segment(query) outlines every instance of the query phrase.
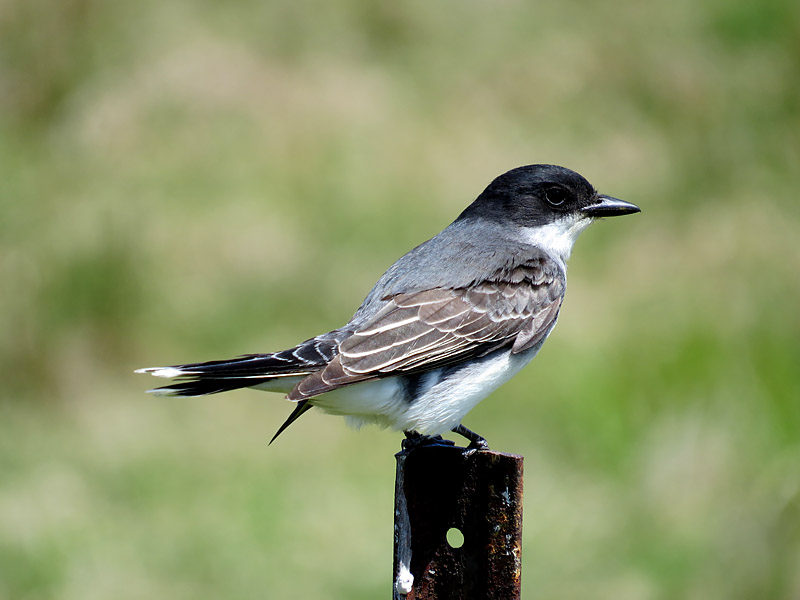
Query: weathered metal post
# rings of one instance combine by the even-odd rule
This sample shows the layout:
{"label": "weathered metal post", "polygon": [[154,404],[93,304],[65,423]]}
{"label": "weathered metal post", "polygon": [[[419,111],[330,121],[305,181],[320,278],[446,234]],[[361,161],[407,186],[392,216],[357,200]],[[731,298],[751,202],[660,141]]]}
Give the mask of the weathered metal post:
{"label": "weathered metal post", "polygon": [[[522,457],[490,451],[465,452],[463,448],[430,444],[398,453],[395,498],[394,545],[394,600],[514,600],[520,598],[522,507]],[[463,536],[463,545],[455,548],[448,543],[447,533],[456,528]]]}

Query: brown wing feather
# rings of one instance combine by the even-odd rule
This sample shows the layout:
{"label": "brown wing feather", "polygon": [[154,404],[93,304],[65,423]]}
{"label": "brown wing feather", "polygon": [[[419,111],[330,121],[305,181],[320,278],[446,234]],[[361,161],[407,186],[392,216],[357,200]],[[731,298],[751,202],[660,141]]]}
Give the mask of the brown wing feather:
{"label": "brown wing feather", "polygon": [[346,385],[395,373],[427,370],[475,357],[483,356],[499,348],[510,345],[513,353],[523,352],[541,341],[557,318],[564,292],[564,277],[551,261],[538,258],[512,268],[499,271],[490,278],[465,288],[450,289],[436,288],[408,294],[395,294],[377,315],[340,344],[339,353],[326,368],[305,378],[292,391],[288,398],[295,400],[311,397]]}

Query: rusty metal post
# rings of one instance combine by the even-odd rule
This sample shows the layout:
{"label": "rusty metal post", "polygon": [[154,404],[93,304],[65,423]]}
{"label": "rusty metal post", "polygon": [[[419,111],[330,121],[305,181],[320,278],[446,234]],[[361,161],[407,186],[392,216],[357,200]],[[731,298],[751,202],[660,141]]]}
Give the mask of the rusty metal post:
{"label": "rusty metal post", "polygon": [[[463,448],[439,445],[420,447],[398,453],[395,498],[394,549],[394,600],[518,600],[520,596],[522,509],[522,457],[490,451],[465,452]],[[452,547],[447,540],[448,531],[454,527],[464,535],[462,547]]]}

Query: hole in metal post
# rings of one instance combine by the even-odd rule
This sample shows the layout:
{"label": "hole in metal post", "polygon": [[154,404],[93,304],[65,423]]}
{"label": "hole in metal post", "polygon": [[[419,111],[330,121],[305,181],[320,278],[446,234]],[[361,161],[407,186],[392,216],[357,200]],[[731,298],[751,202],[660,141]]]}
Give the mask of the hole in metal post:
{"label": "hole in metal post", "polygon": [[446,538],[448,543],[451,547],[456,549],[462,547],[464,543],[464,535],[459,529],[455,528],[450,528],[446,534]]}

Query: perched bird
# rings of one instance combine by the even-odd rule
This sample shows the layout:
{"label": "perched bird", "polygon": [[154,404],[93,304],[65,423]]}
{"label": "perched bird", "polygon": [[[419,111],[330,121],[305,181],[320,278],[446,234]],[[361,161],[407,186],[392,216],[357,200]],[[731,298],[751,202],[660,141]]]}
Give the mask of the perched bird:
{"label": "perched bird", "polygon": [[540,164],[519,167],[497,177],[447,228],[398,259],[380,278],[347,324],[280,352],[246,355],[232,359],[137,370],[159,377],[177,379],[176,383],[150,391],[160,395],[199,396],[247,387],[284,393],[297,406],[272,439],[312,407],[347,418],[355,426],[372,423],[404,431],[408,440],[417,443],[451,431],[468,438],[471,448],[489,448],[485,439],[461,425],[465,414],[533,359],[556,324],[566,287],[566,263],[577,236],[597,218],[639,213],[638,206],[598,193],[580,174],[560,166]]}

